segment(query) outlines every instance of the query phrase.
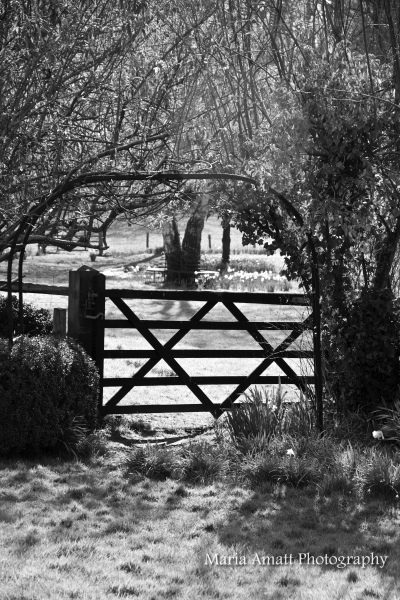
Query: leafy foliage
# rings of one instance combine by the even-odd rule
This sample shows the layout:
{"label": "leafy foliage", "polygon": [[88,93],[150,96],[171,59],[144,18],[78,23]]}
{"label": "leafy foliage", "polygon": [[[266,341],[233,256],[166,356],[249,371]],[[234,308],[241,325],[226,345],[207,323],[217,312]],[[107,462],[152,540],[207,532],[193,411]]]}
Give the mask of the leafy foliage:
{"label": "leafy foliage", "polygon": [[[0,452],[5,453],[24,451],[35,451],[55,447],[60,437],[69,429],[72,435],[71,427],[78,414],[80,419],[79,427],[92,430],[96,427],[98,420],[98,408],[99,376],[95,365],[79,344],[68,338],[58,338],[54,336],[27,337],[21,335],[11,349],[4,348],[0,355],[0,390],[2,417],[0,424]],[[75,429],[75,434],[81,433]]]}
{"label": "leafy foliage", "polygon": [[326,321],[324,337],[326,369],[333,392],[341,408],[353,411],[360,409],[367,413],[372,410],[383,401],[392,404],[396,398],[400,380],[399,360],[400,348],[400,317],[398,307],[388,292],[365,291],[359,298],[349,302],[347,316],[331,315],[331,319]]}
{"label": "leafy foliage", "polygon": [[400,399],[397,393],[395,402],[389,405],[384,402],[381,406],[372,413],[372,416],[377,423],[380,431],[382,431],[385,440],[393,441],[399,444],[400,442]]}
{"label": "leafy foliage", "polygon": [[[30,335],[49,334],[52,330],[52,321],[50,312],[45,309],[38,309],[28,303],[23,303],[24,333]],[[0,296],[0,337],[8,337],[8,325],[7,300],[5,296]],[[19,323],[18,319],[19,303],[17,296],[13,295],[12,300],[13,328],[14,334],[18,329]]]}
{"label": "leafy foliage", "polygon": [[[398,169],[398,152],[393,151],[397,119],[391,70],[387,64],[353,50],[344,42],[337,45],[328,62],[316,52],[309,52],[308,59],[310,69],[298,76],[300,113],[308,125],[301,136],[297,128],[281,128],[283,116],[271,125],[272,133],[276,126],[283,136],[286,151],[291,153],[291,170],[283,174],[272,152],[263,164],[258,160],[259,192],[243,192],[237,220],[247,243],[262,243],[271,252],[280,246],[286,257],[288,276],[301,277],[306,290],[310,289],[310,268],[312,261],[306,237],[312,235],[317,254],[321,281],[323,321],[327,343],[326,379],[341,410],[347,406],[352,410],[365,405],[369,411],[383,398],[390,403],[398,382],[398,314],[390,299],[390,271],[400,237],[400,203]],[[286,185],[285,194],[277,193],[270,185]],[[371,77],[375,80],[377,92],[371,95]]]}

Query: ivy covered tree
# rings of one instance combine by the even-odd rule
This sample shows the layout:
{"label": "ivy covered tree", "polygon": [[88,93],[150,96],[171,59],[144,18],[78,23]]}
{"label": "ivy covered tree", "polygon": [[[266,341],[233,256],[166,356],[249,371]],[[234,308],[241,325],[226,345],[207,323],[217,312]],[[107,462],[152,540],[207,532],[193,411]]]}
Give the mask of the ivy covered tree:
{"label": "ivy covered tree", "polygon": [[393,401],[399,385],[397,312],[390,292],[391,272],[398,245],[400,229],[399,132],[400,65],[399,54],[399,13],[395,2],[373,0],[351,1],[346,6],[339,0],[328,2],[277,2],[271,0],[261,4],[240,0],[231,0],[220,5],[204,35],[198,29],[194,51],[199,60],[207,60],[207,68],[202,74],[203,102],[207,109],[200,112],[208,144],[197,157],[209,162],[213,170],[244,173],[258,180],[257,189],[229,184],[218,188],[231,202],[230,206],[245,243],[260,243],[271,253],[279,248],[286,257],[287,275],[301,278],[306,289],[310,289],[312,259],[307,242],[311,237],[316,247],[322,286],[322,304],[324,309],[326,376],[333,394],[341,407],[371,409],[383,399]]}
{"label": "ivy covered tree", "polygon": [[[273,239],[264,243],[271,251],[280,246],[286,255],[289,275],[302,277],[307,287],[310,259],[305,242],[307,234],[312,235],[318,251],[318,260],[322,282],[325,331],[325,362],[327,383],[340,407],[372,409],[383,400],[390,402],[397,398],[399,383],[399,316],[391,291],[391,270],[399,242],[400,220],[399,142],[398,45],[389,38],[385,57],[373,53],[348,39],[326,41],[330,47],[324,54],[303,44],[298,70],[290,88],[286,85],[276,92],[282,111],[274,116],[261,143],[254,145],[255,152],[248,164],[260,181],[260,193],[244,193],[237,220],[247,242],[264,242],[267,235]],[[366,25],[367,13],[360,12],[359,17],[366,44],[371,43],[371,32]],[[392,11],[385,13],[390,30]],[[266,138],[271,143],[264,153]]]}

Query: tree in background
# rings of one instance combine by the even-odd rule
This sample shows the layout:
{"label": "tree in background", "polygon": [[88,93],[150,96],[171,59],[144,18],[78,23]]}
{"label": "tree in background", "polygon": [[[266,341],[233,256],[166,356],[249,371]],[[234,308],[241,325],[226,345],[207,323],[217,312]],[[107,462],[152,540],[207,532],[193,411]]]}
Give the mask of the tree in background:
{"label": "tree in background", "polygon": [[[91,243],[92,233],[100,235],[104,241],[107,228],[120,215],[130,218],[159,211],[161,206],[176,196],[180,183],[150,177],[169,169],[170,144],[176,126],[174,121],[184,97],[180,90],[193,70],[191,57],[184,42],[194,28],[207,18],[209,9],[198,10],[177,2],[173,4],[114,2],[107,0],[85,3],[74,0],[59,2],[14,0],[7,2],[0,26],[0,116],[3,135],[0,141],[0,249],[6,251],[15,240],[25,215],[32,230],[29,243],[48,243],[68,249],[78,246],[97,247]],[[179,8],[184,9],[185,19],[181,20]],[[7,259],[7,251],[0,258]]]}
{"label": "tree in background", "polygon": [[174,281],[178,279],[184,281],[194,281],[195,273],[200,267],[201,243],[202,234],[208,210],[208,198],[205,193],[196,204],[192,210],[186,225],[182,242],[181,242],[178,228],[178,224],[175,216],[165,222],[163,227],[164,247],[168,272],[167,279]]}

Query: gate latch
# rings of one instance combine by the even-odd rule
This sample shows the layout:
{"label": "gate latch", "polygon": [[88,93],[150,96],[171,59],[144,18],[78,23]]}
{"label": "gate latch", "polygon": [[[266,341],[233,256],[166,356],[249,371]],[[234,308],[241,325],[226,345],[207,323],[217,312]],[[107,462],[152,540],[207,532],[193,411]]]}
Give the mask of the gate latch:
{"label": "gate latch", "polygon": [[[95,299],[99,295],[91,290],[89,290],[88,295],[88,297],[83,305],[84,309],[84,318],[91,319],[105,318],[104,317],[104,313],[100,312],[96,315],[94,314],[96,301]],[[92,313],[92,314],[88,314],[88,313]]]}

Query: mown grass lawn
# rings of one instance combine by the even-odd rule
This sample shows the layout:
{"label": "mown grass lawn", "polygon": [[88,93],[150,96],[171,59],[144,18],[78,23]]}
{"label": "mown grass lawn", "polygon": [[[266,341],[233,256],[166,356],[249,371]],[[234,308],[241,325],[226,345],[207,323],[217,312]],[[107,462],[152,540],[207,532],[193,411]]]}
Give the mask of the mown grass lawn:
{"label": "mown grass lawn", "polygon": [[[303,599],[396,599],[400,597],[398,566],[400,559],[400,512],[396,505],[374,500],[362,501],[350,495],[333,494],[324,499],[312,486],[301,490],[270,484],[256,490],[230,482],[215,482],[210,485],[194,485],[173,480],[157,481],[127,474],[123,452],[119,451],[86,463],[49,458],[30,460],[3,460],[0,464],[0,599],[5,600],[139,598],[154,600],[162,598]],[[373,553],[388,557],[385,567],[349,565],[341,569],[328,565],[317,566],[296,560],[301,552],[315,556],[369,556]],[[293,559],[293,564],[268,566],[259,563],[268,553],[278,562]],[[225,557],[232,556],[231,565],[216,565],[215,554],[222,563]],[[235,565],[241,560],[246,560],[247,565]]]}

